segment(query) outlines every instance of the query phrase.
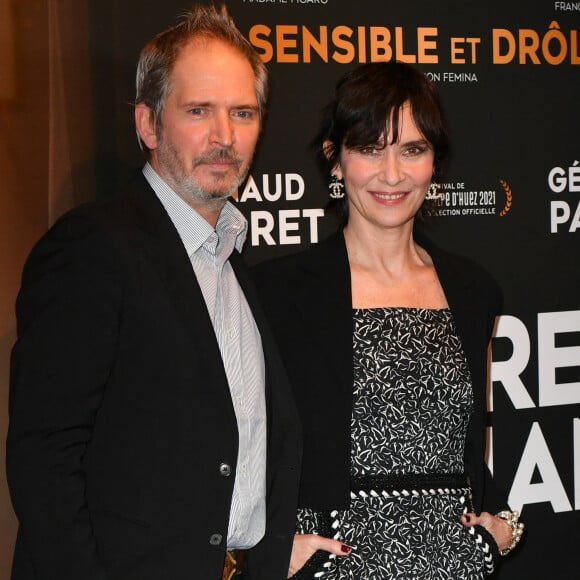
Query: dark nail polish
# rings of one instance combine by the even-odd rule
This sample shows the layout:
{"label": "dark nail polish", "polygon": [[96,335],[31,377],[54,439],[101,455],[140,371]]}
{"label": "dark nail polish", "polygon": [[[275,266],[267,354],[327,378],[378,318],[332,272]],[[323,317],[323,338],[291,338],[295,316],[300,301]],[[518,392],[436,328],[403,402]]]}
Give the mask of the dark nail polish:
{"label": "dark nail polish", "polygon": [[465,519],[466,523],[470,523],[471,519],[472,518],[468,515],[463,516],[465,517]]}
{"label": "dark nail polish", "polygon": [[346,554],[349,554],[351,552],[351,548],[348,546],[343,544],[342,546],[341,544],[341,551]]}

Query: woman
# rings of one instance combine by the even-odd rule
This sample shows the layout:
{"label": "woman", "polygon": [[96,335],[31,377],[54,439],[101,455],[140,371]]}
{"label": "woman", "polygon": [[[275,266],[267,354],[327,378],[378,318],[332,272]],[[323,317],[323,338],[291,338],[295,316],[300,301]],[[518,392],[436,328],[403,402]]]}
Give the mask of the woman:
{"label": "woman", "polygon": [[305,442],[297,527],[289,574],[292,578],[359,579],[476,579],[492,572],[498,552],[512,549],[523,531],[512,511],[492,514],[506,508],[504,499],[495,489],[484,461],[485,405],[487,350],[501,295],[493,280],[473,262],[442,252],[416,232],[416,221],[448,149],[441,108],[432,86],[420,71],[402,63],[373,63],[360,66],[339,81],[333,102],[328,106],[317,141],[319,157],[330,177],[330,196],[344,199],[347,218],[345,228],[303,253],[262,265],[256,269],[257,284],[284,356],[302,418]]}

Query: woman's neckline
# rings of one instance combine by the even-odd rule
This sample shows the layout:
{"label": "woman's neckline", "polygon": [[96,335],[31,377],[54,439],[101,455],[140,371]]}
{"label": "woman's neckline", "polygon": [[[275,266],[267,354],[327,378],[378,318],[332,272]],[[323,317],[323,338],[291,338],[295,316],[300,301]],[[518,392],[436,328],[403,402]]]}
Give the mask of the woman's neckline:
{"label": "woman's neckline", "polygon": [[439,308],[424,307],[408,306],[375,306],[371,307],[352,307],[352,311],[361,311],[384,310],[391,310],[414,311],[439,312],[450,312],[450,308],[447,306]]}

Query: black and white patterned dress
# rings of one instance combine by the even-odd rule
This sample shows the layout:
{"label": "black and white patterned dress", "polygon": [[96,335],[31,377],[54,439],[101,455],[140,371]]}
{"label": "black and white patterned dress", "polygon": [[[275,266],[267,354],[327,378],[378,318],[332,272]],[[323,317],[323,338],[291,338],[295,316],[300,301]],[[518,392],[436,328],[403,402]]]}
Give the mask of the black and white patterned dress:
{"label": "black and white patterned dress", "polygon": [[412,580],[477,580],[492,569],[489,546],[473,528],[465,528],[460,521],[461,514],[471,509],[463,462],[465,438],[473,404],[470,376],[451,313],[448,309],[374,308],[354,310],[354,387],[351,426],[351,500],[349,510],[327,512],[299,509],[296,533],[315,533],[339,539],[353,549],[348,557],[335,557],[318,551],[295,576],[296,580],[319,578],[326,580]]}

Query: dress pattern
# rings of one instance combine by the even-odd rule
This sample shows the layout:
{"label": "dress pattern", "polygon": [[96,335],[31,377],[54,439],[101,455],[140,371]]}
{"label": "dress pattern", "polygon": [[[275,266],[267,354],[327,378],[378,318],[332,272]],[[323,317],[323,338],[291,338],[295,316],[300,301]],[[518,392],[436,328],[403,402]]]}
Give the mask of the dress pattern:
{"label": "dress pattern", "polygon": [[463,475],[464,443],[473,406],[472,386],[466,361],[450,309],[372,308],[353,310],[354,387],[351,426],[351,499],[349,509],[321,513],[302,507],[298,512],[296,533],[315,533],[339,539],[353,549],[348,557],[335,557],[318,551],[293,578],[297,580],[320,578],[327,580],[478,580],[493,569],[488,545],[474,529],[463,526],[459,519],[462,513],[471,509],[469,489]]}

